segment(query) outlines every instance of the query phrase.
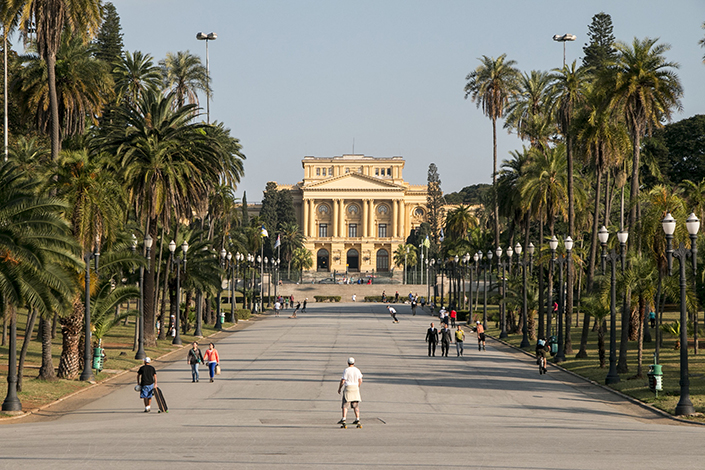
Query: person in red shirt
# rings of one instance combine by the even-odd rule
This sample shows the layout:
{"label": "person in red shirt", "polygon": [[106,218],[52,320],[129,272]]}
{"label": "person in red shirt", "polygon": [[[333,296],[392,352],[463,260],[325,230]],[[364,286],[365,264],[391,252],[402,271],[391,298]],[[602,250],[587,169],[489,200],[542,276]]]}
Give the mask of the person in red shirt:
{"label": "person in red shirt", "polygon": [[450,314],[451,326],[454,327],[456,326],[457,312],[453,309],[451,309]]}
{"label": "person in red shirt", "polygon": [[219,364],[219,358],[217,350],[215,348],[213,343],[209,343],[209,347],[203,355],[204,362],[208,363],[210,378],[210,382],[214,382],[214,378],[216,370],[216,368]]}

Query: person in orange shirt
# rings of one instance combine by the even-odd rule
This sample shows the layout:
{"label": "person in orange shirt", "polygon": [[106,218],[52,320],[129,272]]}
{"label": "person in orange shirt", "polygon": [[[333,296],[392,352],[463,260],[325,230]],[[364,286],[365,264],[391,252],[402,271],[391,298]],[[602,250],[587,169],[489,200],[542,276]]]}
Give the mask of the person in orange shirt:
{"label": "person in orange shirt", "polygon": [[216,367],[219,363],[219,358],[217,350],[215,348],[213,343],[209,343],[209,347],[203,355],[204,362],[208,363],[210,378],[210,382],[214,382],[214,379]]}

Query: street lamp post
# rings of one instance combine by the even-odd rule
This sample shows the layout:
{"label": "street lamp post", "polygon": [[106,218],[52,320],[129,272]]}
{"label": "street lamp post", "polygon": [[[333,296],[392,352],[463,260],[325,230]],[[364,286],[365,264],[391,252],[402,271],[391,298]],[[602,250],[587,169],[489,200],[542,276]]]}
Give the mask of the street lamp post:
{"label": "street lamp post", "polygon": [[[501,266],[502,288],[502,302],[500,308],[500,339],[505,339],[508,335],[506,329],[506,288],[505,267],[506,263],[502,258],[503,251],[500,245],[496,248],[496,252],[498,263],[498,274]],[[511,247],[507,251],[508,257],[510,252]]]}
{"label": "street lamp post", "polygon": [[419,277],[418,278],[417,284],[422,284],[423,282],[423,267],[424,257],[423,248],[423,244],[420,244],[419,247],[420,258],[420,262],[418,262],[419,269],[418,270]]}
{"label": "street lamp post", "polygon": [[195,36],[199,40],[204,40],[206,43],[206,68],[207,74],[208,86],[206,90],[207,96],[207,123],[210,124],[210,111],[209,107],[210,89],[209,59],[209,54],[208,43],[209,41],[217,39],[217,34],[213,32],[206,34],[200,32]]}
{"label": "street lamp post", "polygon": [[[144,348],[144,291],[143,287],[144,277],[144,266],[140,265],[139,282],[139,287],[140,291],[139,306],[138,333],[138,349],[134,358],[140,360],[145,359],[146,355]],[[146,250],[146,259],[150,260],[150,253],[153,240],[151,236],[148,233],[144,239],[144,247]],[[137,241],[133,234],[133,253],[135,250]],[[149,263],[148,265],[148,273],[149,271]],[[199,336],[198,332],[196,335]]]}
{"label": "street lamp post", "polygon": [[487,327],[487,287],[488,269],[490,272],[490,282],[491,280],[491,269],[492,267],[491,262],[493,255],[492,251],[488,250],[486,257],[486,265],[483,271],[483,319],[483,327],[486,331]]}
{"label": "street lamp post", "polygon": [[565,33],[567,34],[561,35],[554,35],[553,38],[554,41],[561,42],[563,43],[563,67],[565,67],[566,63],[566,54],[565,43],[568,41],[574,41],[578,38],[574,35],[570,34]]}
{"label": "street lamp post", "polygon": [[521,255],[523,248],[518,241],[513,250],[517,253],[518,258],[517,263],[522,266],[523,299],[522,306],[522,341],[520,345],[521,348],[530,347],[530,342],[528,336],[528,307],[527,268],[530,268],[533,260],[534,246],[531,242],[527,249],[528,259],[521,259]]}
{"label": "street lamp post", "polygon": [[231,308],[230,315],[231,323],[235,323],[234,295],[234,289],[233,285],[234,275],[234,268],[233,255],[229,250],[226,256],[229,282],[230,298],[230,304]]}
{"label": "street lamp post", "polygon": [[626,242],[628,238],[628,232],[622,231],[618,233],[618,238],[621,247],[621,251],[618,255],[613,248],[608,255],[606,248],[609,237],[609,233],[604,225],[598,232],[598,237],[602,247],[602,269],[604,274],[607,259],[611,262],[611,288],[610,321],[610,340],[609,371],[604,382],[608,385],[620,382],[620,378],[616,368],[617,359],[616,354],[616,262],[622,260],[622,269],[624,269],[624,263]]}
{"label": "street lamp post", "polygon": [[[436,262],[435,258],[431,258],[429,262],[432,274],[433,274],[434,297],[433,306],[435,307],[436,285],[437,280],[436,276],[436,272],[434,267]],[[428,282],[429,286],[428,293],[428,297],[427,299],[429,304],[431,303],[430,298],[430,289],[431,281],[429,277]],[[433,309],[432,307],[432,311],[433,313]],[[427,276],[428,278],[428,273]]]}
{"label": "street lamp post", "polygon": [[[258,255],[256,259],[257,262],[260,266],[260,280],[259,285],[260,283],[259,294],[259,308],[258,313],[263,313],[263,288],[264,270],[263,259],[261,255]],[[263,243],[262,246],[263,249]]]}
{"label": "street lamp post", "polygon": [[403,284],[407,284],[407,262],[409,250],[409,246],[407,244],[405,252],[404,268],[403,275],[404,273],[402,285]]}
{"label": "street lamp post", "polygon": [[[222,300],[223,280],[220,276],[216,305],[216,318],[215,329],[219,331],[223,329],[223,323],[221,310],[222,308]],[[227,252],[223,247],[219,254],[218,261],[218,265],[220,269],[227,269]]]}
{"label": "street lamp post", "polygon": [[176,299],[176,310],[174,328],[175,326],[175,335],[171,344],[181,345],[182,341],[180,337],[180,317],[181,313],[180,308],[180,299],[181,295],[180,288],[180,267],[183,263],[183,270],[185,274],[187,258],[186,257],[189,246],[185,240],[181,246],[182,252],[182,257],[180,258],[175,256],[176,245],[174,240],[172,240],[169,245],[169,249],[171,254],[172,263],[176,265],[177,280]]}
{"label": "street lamp post", "polygon": [[[565,356],[563,332],[563,327],[564,321],[563,317],[565,308],[565,287],[563,283],[563,266],[566,265],[566,269],[570,269],[570,261],[573,244],[573,239],[569,236],[563,241],[566,249],[566,256],[553,259],[553,262],[559,264],[559,303],[560,305],[558,315],[558,351],[554,361],[560,363],[566,360]],[[552,258],[556,250],[558,243],[558,239],[554,236],[549,243],[552,253]]]}
{"label": "street lamp post", "polygon": [[94,378],[92,371],[92,353],[91,349],[92,345],[91,336],[90,292],[90,261],[95,258],[95,271],[97,275],[98,270],[100,251],[99,247],[100,241],[97,236],[95,242],[95,247],[93,252],[86,253],[85,258],[86,271],[85,276],[85,297],[84,320],[84,333],[85,337],[84,344],[84,368],[80,376],[80,380],[92,382]]}
{"label": "street lamp post", "polygon": [[697,268],[697,249],[696,240],[700,224],[699,219],[692,212],[686,221],[686,227],[691,239],[691,248],[687,249],[682,242],[678,248],[674,250],[672,246],[673,234],[676,227],[676,222],[669,212],[661,223],[667,240],[667,257],[669,273],[672,274],[672,258],[676,257],[679,261],[680,269],[680,340],[680,398],[675,410],[675,415],[690,415],[696,412],[690,398],[689,389],[687,320],[686,297],[687,282],[685,265],[688,257],[692,258],[692,267],[695,276]]}

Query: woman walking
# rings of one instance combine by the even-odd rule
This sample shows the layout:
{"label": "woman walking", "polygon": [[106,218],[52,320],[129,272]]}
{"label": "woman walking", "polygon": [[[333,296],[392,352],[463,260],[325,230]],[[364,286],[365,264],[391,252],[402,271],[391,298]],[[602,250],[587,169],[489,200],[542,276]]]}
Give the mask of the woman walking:
{"label": "woman walking", "polygon": [[204,361],[203,355],[198,347],[198,343],[193,341],[192,345],[192,349],[189,350],[187,357],[187,363],[191,366],[192,376],[192,382],[199,382],[199,364]]}
{"label": "woman walking", "polygon": [[214,382],[214,377],[216,374],[216,368],[219,364],[219,358],[217,350],[215,348],[213,343],[209,343],[209,347],[203,356],[204,360],[208,364],[210,377],[210,382]]}

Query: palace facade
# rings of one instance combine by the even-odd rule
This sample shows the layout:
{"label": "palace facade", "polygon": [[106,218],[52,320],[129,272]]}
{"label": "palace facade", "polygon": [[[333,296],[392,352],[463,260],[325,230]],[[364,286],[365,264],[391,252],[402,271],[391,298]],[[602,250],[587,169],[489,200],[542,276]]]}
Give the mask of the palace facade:
{"label": "palace facade", "polygon": [[398,156],[383,158],[360,155],[343,155],[332,157],[304,157],[302,163],[304,174],[303,180],[293,185],[277,185],[280,190],[289,190],[292,196],[299,224],[305,238],[305,247],[312,252],[314,262],[313,271],[385,272],[393,269],[393,253],[400,244],[404,244],[408,234],[426,220],[427,185],[411,185],[403,180],[404,159]]}

